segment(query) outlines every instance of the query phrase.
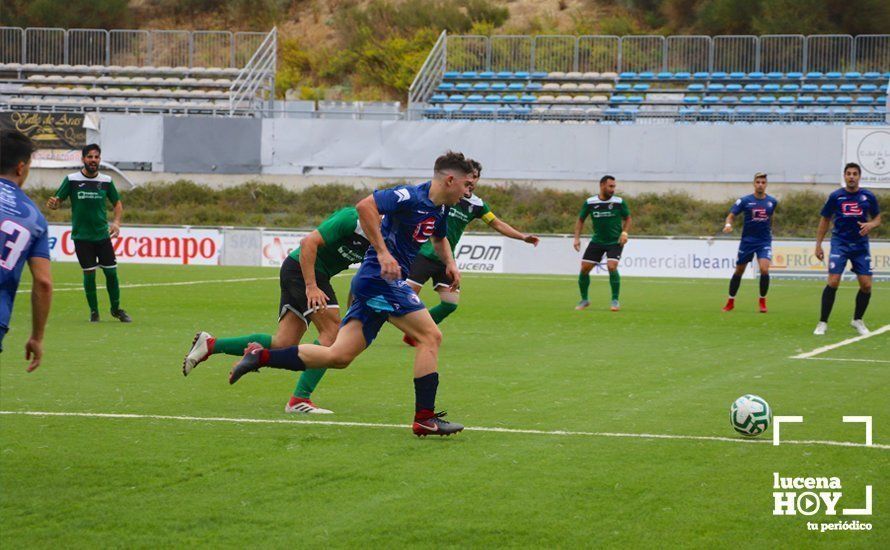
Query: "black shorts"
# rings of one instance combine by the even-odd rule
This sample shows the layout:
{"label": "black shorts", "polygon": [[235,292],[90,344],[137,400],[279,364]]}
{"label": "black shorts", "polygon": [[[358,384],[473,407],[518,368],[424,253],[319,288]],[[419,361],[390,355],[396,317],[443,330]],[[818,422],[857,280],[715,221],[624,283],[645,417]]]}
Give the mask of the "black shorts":
{"label": "black shorts", "polygon": [[[308,325],[310,315],[315,312],[316,308],[309,308],[306,296],[306,287],[300,263],[289,256],[284,261],[280,269],[280,293],[279,322],[284,316],[287,310],[291,311]],[[337,298],[328,276],[316,271],[316,285],[329,297],[327,308],[339,308]]]}
{"label": "black shorts", "polygon": [[84,271],[94,270],[98,267],[107,268],[112,268],[116,267],[116,257],[113,249],[112,240],[110,238],[100,241],[96,241],[74,240],[75,252],[81,267]]}
{"label": "black shorts", "polygon": [[623,245],[616,244],[606,245],[595,243],[591,241],[585,251],[582,260],[584,262],[597,264],[601,262],[604,254],[605,254],[608,260],[620,260],[623,248]]}
{"label": "black shorts", "polygon": [[412,264],[407,280],[418,285],[423,286],[432,277],[435,289],[441,286],[450,287],[452,283],[451,278],[446,275],[444,263],[439,262],[431,259],[419,253]]}

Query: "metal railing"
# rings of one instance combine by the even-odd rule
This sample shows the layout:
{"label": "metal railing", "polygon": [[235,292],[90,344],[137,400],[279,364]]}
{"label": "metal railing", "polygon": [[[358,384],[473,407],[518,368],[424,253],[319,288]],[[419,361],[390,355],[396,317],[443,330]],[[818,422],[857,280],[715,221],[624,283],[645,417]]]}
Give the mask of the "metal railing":
{"label": "metal railing", "polygon": [[245,65],[269,33],[253,32],[157,30],[121,30],[0,27],[0,63],[75,65],[164,66],[193,68],[200,67],[239,68]]}
{"label": "metal railing", "polygon": [[443,31],[432,48],[423,65],[410,86],[408,91],[409,107],[417,103],[426,101],[430,96],[435,88],[441,81],[444,75],[446,64],[447,55],[446,48],[446,32]]}
{"label": "metal railing", "polygon": [[446,37],[446,68],[455,71],[560,71],[564,72],[681,71],[805,72],[810,71],[890,71],[890,34],[878,35],[824,35],[702,36],[572,36],[550,35],[528,36],[469,36],[455,35]]}
{"label": "metal railing", "polygon": [[229,90],[230,116],[234,116],[245,101],[259,114],[262,114],[264,110],[270,109],[274,100],[274,83],[277,60],[277,28],[273,28],[267,35],[243,68],[234,80]]}

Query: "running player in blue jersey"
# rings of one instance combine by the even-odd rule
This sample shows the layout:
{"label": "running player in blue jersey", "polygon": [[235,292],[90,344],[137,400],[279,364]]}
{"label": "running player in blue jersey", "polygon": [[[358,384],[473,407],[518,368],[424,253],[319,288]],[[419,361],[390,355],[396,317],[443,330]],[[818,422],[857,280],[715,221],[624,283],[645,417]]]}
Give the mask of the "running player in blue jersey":
{"label": "running player in blue jersey", "polygon": [[858,280],[860,289],[856,296],[854,316],[851,324],[861,336],[869,333],[862,319],[870,300],[872,285],[872,269],[868,233],[881,224],[881,214],[876,196],[869,190],[860,188],[861,167],[855,163],[848,163],[844,169],[845,186],[831,193],[821,211],[821,219],[817,230],[815,255],[821,262],[824,258],[822,243],[833,218],[834,224],[830,246],[828,282],[823,291],[820,320],[814,331],[814,335],[824,335],[841,277],[849,260]]}
{"label": "running player in blue jersey", "polygon": [[771,227],[772,217],[778,201],[766,193],[767,183],[767,175],[761,171],[754,175],[754,193],[738,199],[732,207],[725,221],[724,233],[732,233],[734,217],[744,212],[744,222],[735,271],[730,281],[728,301],[722,310],[726,312],[734,310],[734,301],[746,268],[756,255],[758,260],[760,275],[760,287],[759,310],[762,314],[767,312],[766,297],[770,283],[769,272],[772,256],[772,238]]}
{"label": "running player in blue jersey", "polygon": [[47,221],[34,204],[21,190],[29,174],[32,154],[36,148],[31,140],[22,133],[12,130],[3,130],[0,134],[0,353],[2,349],[3,338],[9,330],[14,301],[25,262],[32,273],[33,285],[31,292],[32,314],[32,330],[25,347],[28,373],[40,366],[43,354],[42,344],[52,296]]}
{"label": "running player in blue jersey", "polygon": [[421,246],[431,238],[437,255],[445,266],[445,274],[451,282],[450,291],[455,291],[460,283],[460,276],[446,236],[446,223],[450,207],[458,203],[474,183],[474,167],[463,154],[450,152],[436,159],[432,181],[416,186],[403,186],[376,191],[356,205],[362,230],[371,245],[350,287],[354,300],[342,322],[333,346],[303,345],[267,350],[255,342],[249,345],[243,358],[234,367],[230,375],[230,383],[235,383],[241,376],[265,366],[297,371],[318,368],[345,368],[372,342],[386,320],[417,342],[414,368],[415,414],[412,428],[415,435],[448,435],[461,431],[463,426],[443,420],[444,413],[434,413],[438,381],[438,355],[442,335],[427,309],[406,281],[410,266]]}

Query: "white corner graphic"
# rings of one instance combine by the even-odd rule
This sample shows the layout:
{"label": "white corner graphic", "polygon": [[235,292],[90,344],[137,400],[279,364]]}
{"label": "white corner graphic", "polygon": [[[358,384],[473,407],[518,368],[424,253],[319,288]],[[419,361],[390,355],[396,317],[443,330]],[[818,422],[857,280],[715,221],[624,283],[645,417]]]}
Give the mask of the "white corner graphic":
{"label": "white corner graphic", "polygon": [[864,423],[866,432],[865,443],[866,446],[873,446],[872,431],[872,416],[843,416],[843,423]]}
{"label": "white corner graphic", "polygon": [[780,425],[783,423],[803,423],[803,416],[774,416],[773,441],[773,446],[780,446]]}

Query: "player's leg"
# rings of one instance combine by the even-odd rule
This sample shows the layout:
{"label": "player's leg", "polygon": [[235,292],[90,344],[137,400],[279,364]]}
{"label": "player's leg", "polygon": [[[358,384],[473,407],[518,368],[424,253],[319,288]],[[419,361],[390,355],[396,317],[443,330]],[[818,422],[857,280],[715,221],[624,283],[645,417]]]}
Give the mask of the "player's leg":
{"label": "player's leg", "polygon": [[[311,400],[311,396],[325,373],[327,369],[308,369],[302,372],[292,395],[286,407],[284,412],[292,412],[318,414],[330,414],[334,411],[317,407]],[[316,328],[319,334],[314,344],[325,346],[331,346],[335,341],[340,323],[339,307],[329,307],[323,310],[318,310],[308,315],[309,320]],[[299,342],[279,345],[277,341],[273,341],[273,347],[284,347],[298,344]]]}
{"label": "player's leg", "polygon": [[106,282],[106,287],[110,302],[111,315],[122,322],[127,323],[132,322],[131,318],[124,310],[120,308],[120,285],[116,261],[116,257],[111,239],[110,238],[97,243],[97,251],[99,264],[104,274]]}
{"label": "player's leg", "polygon": [[623,246],[617,244],[608,246],[606,251],[607,263],[611,292],[611,311],[619,311],[620,307],[619,299],[620,289],[620,276],[618,268]]}
{"label": "player's leg", "polygon": [[600,262],[605,251],[603,248],[591,241],[588,245],[582,257],[578,281],[579,290],[581,299],[575,309],[582,310],[590,305],[589,299],[590,271]]}
{"label": "player's leg", "polygon": [[460,295],[460,290],[459,288],[454,291],[450,290],[453,280],[446,274],[444,265],[439,264],[432,276],[435,290],[438,294],[441,302],[430,310],[430,314],[435,324],[439,324],[456,310],[458,306]]}
{"label": "player's leg", "polygon": [[75,253],[79,263],[83,271],[83,286],[87,302],[90,309],[90,322],[99,322],[99,316],[97,296],[96,271],[99,265],[98,256],[94,244],[89,241],[74,240]]}
{"label": "player's leg", "polygon": [[853,273],[856,273],[859,284],[859,290],[856,295],[854,315],[851,324],[861,336],[870,333],[862,319],[868,306],[870,300],[872,288],[872,273],[870,252],[868,248],[859,251],[851,259]]}
{"label": "player's leg", "polygon": [[727,312],[734,309],[734,301],[738,291],[745,271],[748,265],[754,259],[754,251],[741,242],[737,254],[737,260],[735,270],[730,280],[728,298],[723,310]]}
{"label": "player's leg", "polygon": [[[841,278],[843,267],[841,265],[841,273],[835,273],[829,272],[826,286],[823,290],[821,302],[820,319],[814,332],[815,335],[824,335],[827,329],[827,325],[834,303],[837,291]],[[831,266],[830,269],[836,269]]]}
{"label": "player's leg", "polygon": [[765,252],[762,254],[758,252],[758,264],[760,272],[759,281],[759,288],[760,292],[759,301],[759,311],[762,313],[767,313],[766,297],[769,289],[770,280],[770,276],[769,272],[771,263],[771,254]]}
{"label": "player's leg", "polygon": [[435,413],[435,401],[439,382],[438,365],[438,355],[442,340],[441,332],[428,311],[421,309],[398,317],[392,316],[387,320],[416,341],[414,371],[415,405],[415,414],[413,426],[414,433],[419,436],[432,435],[448,435],[461,431],[464,426],[442,420],[443,413]]}

